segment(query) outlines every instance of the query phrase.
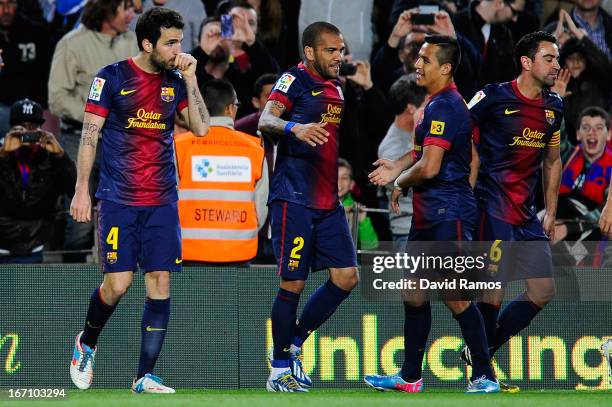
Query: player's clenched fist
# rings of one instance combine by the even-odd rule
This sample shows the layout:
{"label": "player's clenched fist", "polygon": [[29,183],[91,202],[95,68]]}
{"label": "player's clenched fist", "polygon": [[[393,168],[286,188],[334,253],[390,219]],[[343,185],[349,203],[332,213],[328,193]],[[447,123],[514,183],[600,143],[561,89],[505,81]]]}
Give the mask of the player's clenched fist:
{"label": "player's clenched fist", "polygon": [[70,206],[70,214],[75,221],[83,223],[91,221],[91,200],[87,188],[77,188],[76,190]]}
{"label": "player's clenched fist", "polygon": [[329,133],[324,127],[326,123],[311,123],[307,124],[296,124],[291,130],[292,132],[298,139],[306,142],[310,145],[314,147],[318,144],[321,145],[328,141]]}
{"label": "player's clenched fist", "polygon": [[197,61],[192,55],[185,53],[181,53],[176,56],[174,64],[176,68],[180,71],[184,78],[190,78],[195,76]]}

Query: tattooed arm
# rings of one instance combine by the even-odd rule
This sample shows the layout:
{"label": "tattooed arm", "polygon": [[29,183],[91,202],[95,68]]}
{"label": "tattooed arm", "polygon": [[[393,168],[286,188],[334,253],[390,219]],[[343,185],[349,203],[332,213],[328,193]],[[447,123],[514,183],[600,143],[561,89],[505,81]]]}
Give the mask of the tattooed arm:
{"label": "tattooed arm", "polygon": [[[269,100],[266,104],[260,118],[258,128],[261,132],[267,132],[279,134],[285,134],[287,126],[289,122],[281,119],[282,114],[285,112],[286,108],[283,104],[275,100]],[[315,123],[303,124],[295,123],[288,131],[296,137],[314,147],[318,144],[323,144],[328,141],[329,132],[324,129],[326,123]]]}
{"label": "tattooed arm", "polygon": [[77,162],[77,181],[75,189],[75,194],[71,203],[70,210],[70,215],[78,222],[89,222],[91,219],[91,200],[89,192],[89,180],[91,172],[95,159],[98,140],[106,119],[91,113],[85,113]]}
{"label": "tattooed arm", "polygon": [[185,120],[190,131],[197,136],[205,136],[208,132],[208,128],[210,121],[210,116],[197,84],[197,79],[194,77],[185,81],[188,97],[188,106],[181,111],[181,115]]}
{"label": "tattooed arm", "polygon": [[191,54],[181,53],[175,58],[175,64],[181,73],[186,87],[188,102],[188,106],[179,112],[187,124],[191,132],[197,136],[204,136],[208,133],[208,129],[210,121],[210,116],[199,89],[197,81],[196,72],[197,61]]}
{"label": "tattooed arm", "polygon": [[266,103],[259,120],[258,129],[262,132],[280,134],[284,134],[284,129],[288,122],[280,118],[286,109],[285,105],[275,100],[271,100]]}

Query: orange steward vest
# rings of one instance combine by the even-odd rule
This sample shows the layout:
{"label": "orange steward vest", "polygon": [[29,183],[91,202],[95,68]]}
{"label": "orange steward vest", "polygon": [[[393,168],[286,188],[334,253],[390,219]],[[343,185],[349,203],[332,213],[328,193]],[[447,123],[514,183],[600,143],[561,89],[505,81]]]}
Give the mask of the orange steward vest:
{"label": "orange steward vest", "polygon": [[246,261],[255,257],[257,251],[258,223],[254,195],[256,182],[261,178],[264,155],[264,149],[259,138],[223,126],[210,126],[208,134],[203,137],[197,137],[190,133],[176,135],[175,141],[179,179],[179,213],[182,235],[182,256],[183,260],[214,262],[233,262]]}

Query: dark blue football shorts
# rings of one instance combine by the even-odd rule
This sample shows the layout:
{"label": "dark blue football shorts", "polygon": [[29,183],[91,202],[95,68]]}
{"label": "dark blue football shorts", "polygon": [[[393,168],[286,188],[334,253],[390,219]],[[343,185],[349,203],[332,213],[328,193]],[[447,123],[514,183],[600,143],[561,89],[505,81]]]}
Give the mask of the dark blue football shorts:
{"label": "dark blue football shorts", "polygon": [[178,206],[176,202],[158,206],[131,206],[120,204],[105,200],[101,200],[98,205],[98,230],[100,263],[104,273],[111,272],[136,271],[137,264],[143,273],[154,271],[166,271],[175,272],[181,270],[181,233],[178,215]]}
{"label": "dark blue football shorts", "polygon": [[277,200],[270,204],[273,249],[277,262],[279,275],[285,280],[306,280],[311,269],[315,271],[330,268],[339,268],[356,267],[357,263],[355,249],[343,207],[339,203],[337,208],[329,210],[312,209],[305,206],[290,202]]}
{"label": "dark blue football shorts", "polygon": [[505,282],[535,278],[553,278],[553,267],[551,250],[549,241],[539,220],[535,218],[527,221],[521,225],[514,225],[491,216],[481,211],[475,236],[479,241],[490,242],[488,250],[488,269],[490,273],[496,280]]}

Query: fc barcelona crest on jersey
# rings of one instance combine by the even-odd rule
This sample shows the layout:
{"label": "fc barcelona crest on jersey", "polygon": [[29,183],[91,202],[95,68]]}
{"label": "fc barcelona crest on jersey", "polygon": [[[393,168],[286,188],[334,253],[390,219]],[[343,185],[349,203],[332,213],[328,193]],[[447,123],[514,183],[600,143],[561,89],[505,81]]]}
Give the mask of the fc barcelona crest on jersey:
{"label": "fc barcelona crest on jersey", "polygon": [[551,125],[553,124],[555,120],[555,116],[554,111],[545,109],[545,118],[547,122]]}
{"label": "fc barcelona crest on jersey", "polygon": [[165,102],[170,102],[174,101],[175,98],[174,89],[173,87],[162,87],[161,90],[161,99]]}
{"label": "fc barcelona crest on jersey", "polygon": [[115,264],[117,261],[117,252],[115,251],[111,252],[107,252],[107,262],[110,264]]}

